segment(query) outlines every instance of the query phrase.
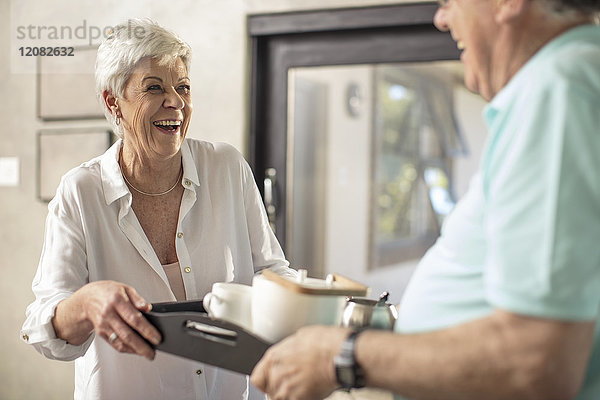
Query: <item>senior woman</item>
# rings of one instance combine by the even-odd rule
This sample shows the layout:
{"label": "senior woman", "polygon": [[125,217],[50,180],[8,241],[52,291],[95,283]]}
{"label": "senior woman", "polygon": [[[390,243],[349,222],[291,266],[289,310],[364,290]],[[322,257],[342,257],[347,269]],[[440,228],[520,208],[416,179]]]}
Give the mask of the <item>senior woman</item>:
{"label": "senior woman", "polygon": [[38,269],[32,285],[36,298],[28,308],[21,336],[46,357],[61,360],[75,360],[75,399],[134,399],[234,399],[247,397],[247,377],[155,351],[147,344],[161,341],[160,333],[141,315],[154,302],[199,299],[218,281],[232,281],[249,284],[254,274],[267,267],[282,274],[293,274],[269,226],[260,197],[249,166],[233,146],[185,139],[192,112],[190,81],[190,47],[175,35],[149,20],[132,20],[115,28],[98,50],[96,69],[97,90],[107,116],[120,138],[106,153],[68,172],[63,178],[49,207],[44,244]]}

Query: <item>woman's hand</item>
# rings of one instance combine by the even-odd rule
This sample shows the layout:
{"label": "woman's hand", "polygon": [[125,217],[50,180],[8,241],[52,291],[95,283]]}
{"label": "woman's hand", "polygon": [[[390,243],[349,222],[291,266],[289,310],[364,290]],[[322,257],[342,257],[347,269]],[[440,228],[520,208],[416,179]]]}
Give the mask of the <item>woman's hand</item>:
{"label": "woman's hand", "polygon": [[268,394],[270,399],[276,400],[283,399],[323,399],[338,387],[335,375],[333,359],[339,350],[343,341],[348,334],[348,330],[344,328],[316,326],[302,328],[296,333],[270,348],[256,366],[251,376],[251,380],[254,385]]}
{"label": "woman's hand", "polygon": [[85,285],[68,298],[59,303],[52,321],[57,337],[61,338],[74,345],[78,345],[84,343],[93,331],[106,340],[119,352],[138,354],[152,360],[155,354],[154,350],[144,339],[154,344],[158,344],[161,339],[160,334],[153,325],[149,323],[142,313],[150,311],[151,307],[132,287],[113,281],[97,281]]}

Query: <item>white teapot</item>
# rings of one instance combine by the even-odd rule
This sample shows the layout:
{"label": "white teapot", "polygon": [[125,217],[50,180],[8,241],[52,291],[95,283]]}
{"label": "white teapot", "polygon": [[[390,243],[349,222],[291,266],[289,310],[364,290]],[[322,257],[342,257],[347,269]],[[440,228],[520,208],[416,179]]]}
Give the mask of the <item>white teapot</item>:
{"label": "white teapot", "polygon": [[253,333],[270,342],[276,342],[292,334],[302,326],[317,324],[326,325],[340,325],[347,297],[352,296],[366,296],[368,292],[368,287],[336,274],[330,275],[325,279],[308,278],[306,270],[300,270],[296,280],[278,275],[268,270],[264,270],[262,274],[254,277],[252,285],[252,303],[251,308]]}

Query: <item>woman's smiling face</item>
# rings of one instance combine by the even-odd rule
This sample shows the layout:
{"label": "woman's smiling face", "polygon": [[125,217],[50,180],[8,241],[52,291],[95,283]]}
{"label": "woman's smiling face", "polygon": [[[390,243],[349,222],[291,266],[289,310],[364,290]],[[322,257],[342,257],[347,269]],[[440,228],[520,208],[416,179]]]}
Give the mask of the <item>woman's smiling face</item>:
{"label": "woman's smiling face", "polygon": [[187,132],[192,112],[190,82],[184,62],[179,58],[171,62],[164,64],[153,58],[145,58],[140,61],[127,82],[123,98],[116,99],[120,111],[124,142],[132,147],[141,159],[159,160],[170,158],[178,152]]}

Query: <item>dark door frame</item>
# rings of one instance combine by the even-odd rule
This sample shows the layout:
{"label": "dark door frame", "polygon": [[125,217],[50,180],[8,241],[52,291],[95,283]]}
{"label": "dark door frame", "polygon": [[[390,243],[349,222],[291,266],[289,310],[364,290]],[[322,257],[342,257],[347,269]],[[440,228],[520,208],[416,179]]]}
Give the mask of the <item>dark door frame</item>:
{"label": "dark door frame", "polygon": [[275,224],[276,234],[283,248],[286,249],[286,207],[285,196],[286,192],[287,106],[288,70],[293,67],[383,63],[416,62],[459,59],[459,51],[448,33],[438,31],[433,24],[433,17],[438,7],[437,3],[412,3],[386,6],[250,15],[247,22],[251,45],[251,83],[249,155],[248,159],[262,194],[265,170],[272,167],[277,170],[276,196],[278,200]]}

